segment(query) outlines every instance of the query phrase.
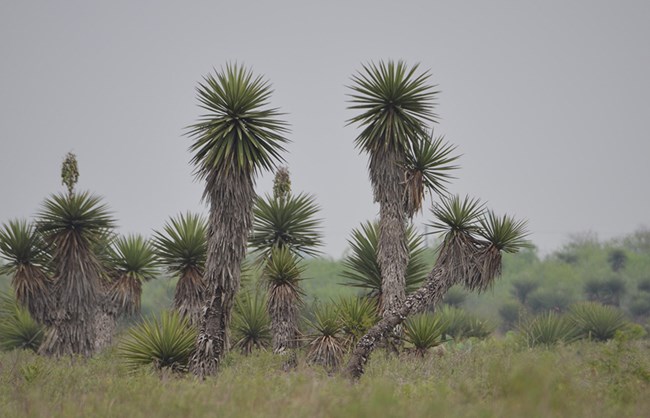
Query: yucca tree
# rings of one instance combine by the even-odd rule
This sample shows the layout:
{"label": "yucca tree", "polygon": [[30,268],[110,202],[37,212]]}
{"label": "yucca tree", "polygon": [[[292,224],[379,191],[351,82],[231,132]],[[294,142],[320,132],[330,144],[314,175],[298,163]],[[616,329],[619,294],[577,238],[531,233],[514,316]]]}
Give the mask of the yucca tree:
{"label": "yucca tree", "polygon": [[418,64],[409,68],[403,61],[381,61],[365,65],[352,79],[349,108],[360,113],[348,120],[348,124],[357,124],[362,130],[355,140],[357,147],[369,154],[369,171],[375,202],[379,203],[380,208],[378,258],[381,273],[384,313],[395,309],[401,305],[405,298],[405,277],[408,258],[406,235],[406,225],[407,213],[404,200],[406,195],[405,172],[407,157],[415,142],[427,135],[426,123],[436,121],[437,116],[433,112],[437,91],[429,84],[429,73],[418,74]]}
{"label": "yucca tree", "polygon": [[167,272],[178,278],[174,296],[174,307],[180,315],[189,319],[190,323],[198,326],[204,301],[205,289],[204,273],[207,254],[207,222],[203,216],[187,212],[172,218],[165,224],[162,231],[155,231],[153,242],[159,262],[166,267]]}
{"label": "yucca tree", "polygon": [[307,359],[309,363],[322,365],[332,372],[338,368],[343,356],[345,348],[345,338],[343,334],[343,327],[336,306],[330,304],[325,305],[317,305],[314,310],[313,315],[313,320],[308,320],[308,326],[313,330],[308,337],[307,352]]}
{"label": "yucca tree", "polygon": [[[379,228],[378,223],[366,222],[358,228],[353,230],[351,238],[348,242],[352,253],[344,259],[342,276],[348,280],[345,285],[356,287],[366,290],[369,296],[376,299],[378,308],[381,313],[383,303],[382,278],[378,260]],[[405,290],[407,294],[415,291],[426,277],[429,267],[425,261],[426,249],[423,238],[419,235],[413,227],[409,226],[406,230],[407,237],[408,261],[405,277]]]}
{"label": "yucca tree", "polygon": [[38,214],[37,229],[51,249],[54,282],[52,294],[53,310],[49,313],[51,325],[48,329],[40,351],[48,355],[62,355],[77,354],[88,356],[94,352],[96,335],[95,320],[102,297],[102,288],[101,284],[103,269],[93,249],[114,223],[112,215],[99,197],[86,192],[80,193],[56,194],[45,200]]}
{"label": "yucca tree", "polygon": [[193,154],[192,162],[198,178],[206,181],[204,196],[210,206],[207,241],[208,247],[205,276],[207,287],[205,301],[195,353],[189,367],[196,376],[203,377],[215,374],[223,356],[229,348],[229,327],[235,294],[239,287],[242,261],[245,255],[249,232],[252,225],[252,211],[255,200],[254,184],[257,173],[262,170],[272,170],[278,161],[282,161],[281,153],[286,142],[287,124],[280,119],[281,113],[268,105],[272,91],[268,82],[242,66],[235,64],[230,64],[214,75],[207,75],[197,89],[200,106],[205,112],[196,123],[189,127],[189,135],[193,140],[190,150]]}
{"label": "yucca tree", "polygon": [[33,225],[24,220],[12,220],[0,227],[0,258],[5,260],[6,264],[0,266],[0,274],[10,275],[16,299],[20,305],[26,308],[34,319],[41,323],[46,323],[48,319],[46,314],[51,307],[51,287],[52,283],[46,272],[46,268],[49,256],[45,250],[45,244]]}
{"label": "yucca tree", "polygon": [[498,217],[490,212],[486,212],[478,200],[468,198],[450,197],[434,207],[433,214],[437,219],[432,226],[444,234],[437,261],[421,287],[413,293],[391,315],[386,315],[360,339],[354,350],[346,368],[346,373],[352,378],[357,379],[363,374],[364,366],[377,343],[386,338],[395,327],[403,322],[410,315],[420,311],[426,306],[436,304],[453,285],[462,284],[470,290],[482,290],[490,286],[501,271],[501,251],[514,252],[529,245],[525,238],[527,234],[525,222],[517,221],[509,216]]}
{"label": "yucca tree", "polygon": [[262,277],[268,289],[268,310],[271,322],[272,340],[273,350],[278,353],[288,349],[297,348],[299,340],[299,315],[302,304],[302,298],[304,294],[299,283],[304,269],[299,265],[300,259],[286,247],[281,247],[273,250],[265,266]]}
{"label": "yucca tree", "polygon": [[266,300],[258,292],[252,293],[245,292],[238,295],[235,305],[233,319],[234,346],[240,349],[243,354],[249,354],[255,349],[265,349],[270,345],[271,341],[270,320],[267,311]]}

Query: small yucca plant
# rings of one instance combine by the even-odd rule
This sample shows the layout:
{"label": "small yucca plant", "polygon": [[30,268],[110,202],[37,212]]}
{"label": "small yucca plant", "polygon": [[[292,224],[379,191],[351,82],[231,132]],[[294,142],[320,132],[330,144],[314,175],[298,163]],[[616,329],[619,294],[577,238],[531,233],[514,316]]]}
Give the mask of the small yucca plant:
{"label": "small yucca plant", "polygon": [[456,340],[466,338],[487,338],[494,330],[494,326],[490,321],[482,319],[462,309],[448,306],[444,306],[435,314],[445,325],[444,334]]}
{"label": "small yucca plant", "polygon": [[424,357],[427,353],[429,349],[441,344],[444,340],[444,334],[446,325],[440,317],[425,313],[416,315],[407,319],[404,324],[404,340],[413,346],[413,350],[416,355]]}
{"label": "small yucca plant", "polygon": [[26,349],[30,349],[36,352],[40,346],[44,333],[44,327],[32,318],[28,310],[18,304],[14,298],[7,294],[3,293],[0,296],[0,350]]}
{"label": "small yucca plant", "polygon": [[573,305],[570,309],[569,318],[578,330],[580,337],[600,341],[605,341],[614,337],[617,331],[622,330],[627,326],[628,322],[623,312],[611,306],[607,306],[592,302],[584,302]]}
{"label": "small yucca plant", "polygon": [[163,312],[160,318],[144,319],[142,323],[130,329],[119,347],[119,355],[129,367],[136,368],[145,365],[152,365],[157,369],[167,368],[176,371],[183,371],[187,370],[188,361],[194,349],[197,332],[190,324],[188,318],[182,317],[175,312]]}
{"label": "small yucca plant", "polygon": [[347,298],[340,298],[336,304],[341,324],[342,333],[345,337],[347,347],[351,347],[378,321],[377,308],[377,304],[374,299],[366,297],[349,297]]}
{"label": "small yucca plant", "polygon": [[269,347],[271,343],[270,319],[266,310],[266,300],[257,293],[253,294],[241,294],[237,299],[234,310],[232,325],[234,340],[234,346],[240,349],[243,354],[250,354],[255,349],[265,349]]}
{"label": "small yucca plant", "polygon": [[309,336],[309,340],[307,350],[307,361],[313,364],[319,364],[331,371],[336,370],[340,364],[344,353],[345,341],[342,331],[342,325],[335,305],[319,305],[314,310],[314,319],[309,321],[308,324],[313,331]]}
{"label": "small yucca plant", "polygon": [[521,323],[518,327],[519,334],[524,342],[528,347],[543,346],[551,346],[560,343],[569,343],[573,341],[577,338],[577,330],[573,323],[566,318],[553,312],[546,312]]}

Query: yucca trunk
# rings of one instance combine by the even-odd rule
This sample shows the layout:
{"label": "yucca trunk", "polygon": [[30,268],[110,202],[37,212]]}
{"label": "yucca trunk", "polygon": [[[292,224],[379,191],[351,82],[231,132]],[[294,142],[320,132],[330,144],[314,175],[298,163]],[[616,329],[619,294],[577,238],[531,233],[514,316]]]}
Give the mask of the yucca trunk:
{"label": "yucca trunk", "polygon": [[96,324],[96,318],[99,307],[101,292],[100,286],[101,268],[87,241],[73,231],[68,233],[57,242],[53,259],[56,266],[52,298],[53,308],[49,316],[51,322],[40,350],[41,354],[58,356],[67,355],[77,355],[90,356],[95,352]]}
{"label": "yucca trunk", "polygon": [[[297,296],[291,294],[295,291],[291,289],[284,290],[282,285],[270,290],[268,309],[271,325],[273,351],[276,353],[281,353],[289,349],[297,348],[299,335],[298,331],[299,309],[299,301]],[[287,293],[279,297],[278,293]]]}
{"label": "yucca trunk", "polygon": [[374,198],[380,206],[379,234],[377,259],[380,269],[382,281],[381,285],[382,301],[381,312],[383,316],[402,304],[406,298],[405,285],[405,275],[408,262],[408,253],[406,235],[406,218],[403,201],[404,197],[404,183],[403,155],[394,149],[381,147],[381,149],[371,154],[369,168],[371,180],[373,184]]}
{"label": "yucca trunk", "polygon": [[23,264],[18,267],[12,279],[12,286],[15,290],[16,299],[19,304],[27,309],[33,319],[42,324],[49,325],[50,322],[47,314],[52,307],[51,287],[53,283],[44,271],[40,268],[31,264]]}
{"label": "yucca trunk", "polygon": [[201,312],[204,305],[205,287],[204,278],[202,273],[197,267],[190,267],[184,270],[177,283],[174,298],[174,307],[182,317],[188,318],[191,324],[195,326],[199,325],[201,321]]}
{"label": "yucca trunk", "polygon": [[245,256],[248,236],[252,223],[252,211],[255,195],[253,182],[250,174],[232,169],[225,172],[210,175],[207,182],[205,195],[210,201],[210,211],[207,242],[208,248],[205,273],[206,297],[202,313],[195,351],[190,361],[190,370],[201,379],[215,374],[224,355],[230,349],[229,328],[234,298],[240,284],[241,265]]}

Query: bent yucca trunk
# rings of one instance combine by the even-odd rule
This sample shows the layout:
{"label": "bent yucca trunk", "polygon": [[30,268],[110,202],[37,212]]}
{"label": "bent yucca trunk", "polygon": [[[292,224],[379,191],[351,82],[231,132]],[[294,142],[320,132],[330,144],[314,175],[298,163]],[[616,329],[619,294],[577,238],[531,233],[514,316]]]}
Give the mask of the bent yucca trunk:
{"label": "bent yucca trunk", "polygon": [[205,276],[206,282],[206,301],[202,314],[195,352],[190,361],[190,370],[196,375],[202,378],[216,373],[220,360],[230,347],[229,328],[234,298],[240,284],[241,264],[245,255],[248,236],[252,223],[252,211],[255,195],[253,183],[249,175],[234,170],[229,172],[211,176],[208,180],[207,192],[209,190],[210,210],[208,233],[208,251]]}

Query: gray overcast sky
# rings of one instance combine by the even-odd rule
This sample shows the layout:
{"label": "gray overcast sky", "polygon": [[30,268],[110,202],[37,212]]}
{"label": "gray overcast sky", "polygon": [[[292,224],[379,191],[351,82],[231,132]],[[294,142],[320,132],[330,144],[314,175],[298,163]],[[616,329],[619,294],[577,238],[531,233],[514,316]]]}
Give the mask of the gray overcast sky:
{"label": "gray overcast sky", "polygon": [[[203,185],[193,180],[183,128],[198,118],[194,87],[203,75],[229,61],[243,62],[272,81],[275,91],[271,103],[286,112],[293,129],[287,157],[295,190],[315,193],[322,208],[327,253],[337,258],[344,252],[349,231],[361,222],[376,217],[366,169],[367,157],[356,152],[353,142],[358,130],[344,123],[353,114],[345,108],[346,83],[363,62],[381,59],[403,59],[429,70],[441,90],[437,112],[442,118],[435,131],[459,147],[462,168],[449,190],[482,198],[494,209],[529,219],[532,239],[545,253],[561,245],[572,232],[594,231],[603,239],[628,233],[642,225],[650,225],[650,201],[646,182],[650,177],[648,125],[650,115],[650,1],[446,1],[219,1],[112,1],[61,1],[2,1],[0,7],[0,221],[34,215],[46,195],[60,190],[59,165],[68,150],[79,155],[81,177],[79,187],[103,195],[117,215],[122,232],[149,233],[179,211],[206,211],[200,201]],[[270,190],[272,175],[266,174],[258,180],[258,193]]]}

